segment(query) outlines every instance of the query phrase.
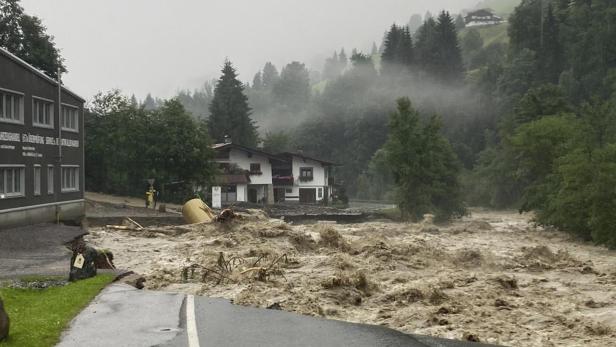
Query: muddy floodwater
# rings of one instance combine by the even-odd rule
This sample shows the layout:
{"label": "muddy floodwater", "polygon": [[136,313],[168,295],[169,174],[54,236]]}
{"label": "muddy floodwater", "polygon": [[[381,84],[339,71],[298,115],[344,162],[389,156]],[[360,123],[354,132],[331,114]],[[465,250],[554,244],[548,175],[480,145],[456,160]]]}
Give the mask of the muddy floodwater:
{"label": "muddy floodwater", "polygon": [[384,325],[404,332],[458,339],[474,336],[483,342],[515,346],[616,346],[616,252],[575,240],[566,234],[535,227],[528,216],[515,213],[474,210],[471,216],[446,226],[423,224],[372,222],[345,225],[328,223],[312,225],[290,225],[255,211],[229,223],[159,228],[142,231],[133,231],[93,228],[86,240],[96,247],[110,250],[114,253],[116,266],[131,270],[146,276],[146,289],[183,292],[231,299],[236,304],[280,309],[304,314],[354,322]]}

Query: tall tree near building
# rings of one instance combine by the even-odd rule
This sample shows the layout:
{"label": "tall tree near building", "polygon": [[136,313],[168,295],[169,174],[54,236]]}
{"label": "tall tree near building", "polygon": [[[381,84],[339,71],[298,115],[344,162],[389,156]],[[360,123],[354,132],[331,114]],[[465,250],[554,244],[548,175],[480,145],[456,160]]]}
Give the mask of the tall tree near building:
{"label": "tall tree near building", "polygon": [[412,108],[410,100],[406,98],[402,98],[397,101],[398,106],[397,111],[392,113],[390,117],[390,132],[387,142],[384,147],[388,164],[393,174],[398,190],[397,198],[400,209],[414,220],[419,220],[425,213],[433,213],[438,220],[445,220],[465,214],[465,209],[462,202],[460,186],[458,180],[459,169],[458,161],[449,143],[440,133],[441,126],[438,118],[434,115],[428,122],[422,123],[418,112]]}
{"label": "tall tree near building", "polygon": [[39,18],[25,14],[22,7],[19,4],[19,0],[0,0],[0,47],[4,48],[45,73],[52,78],[57,78],[57,71],[66,72],[63,60],[53,40],[53,36],[46,33],[46,29]]}
{"label": "tall tree near building", "polygon": [[222,71],[222,75],[218,81],[214,91],[214,96],[209,108],[210,112],[208,127],[211,136],[215,141],[222,142],[226,136],[230,136],[233,142],[243,145],[253,147],[257,145],[258,138],[256,126],[250,117],[251,109],[248,105],[248,100],[244,92],[244,86],[237,78],[237,73],[231,62],[227,60],[224,64]]}
{"label": "tall tree near building", "polygon": [[418,66],[428,73],[433,73],[435,69],[434,66],[438,58],[438,48],[436,44],[436,28],[437,24],[431,16],[425,20],[423,25],[418,29],[417,33],[416,46],[415,44],[416,60]]}
{"label": "tall tree near building", "polygon": [[456,80],[460,80],[464,71],[461,52],[459,45],[457,32],[454,21],[449,12],[443,11],[439,15],[435,31],[436,36],[435,36],[438,49],[438,59],[436,62],[436,70],[437,76],[446,81]]}

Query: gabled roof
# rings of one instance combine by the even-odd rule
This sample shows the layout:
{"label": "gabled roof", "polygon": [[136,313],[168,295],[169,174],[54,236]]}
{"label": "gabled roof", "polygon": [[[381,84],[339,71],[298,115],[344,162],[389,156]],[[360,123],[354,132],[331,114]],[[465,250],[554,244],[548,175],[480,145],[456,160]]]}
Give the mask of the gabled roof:
{"label": "gabled roof", "polygon": [[260,155],[276,161],[286,162],[287,160],[278,156],[256,149],[232,143],[221,143],[212,145],[213,150],[235,149],[256,155]]}
{"label": "gabled roof", "polygon": [[483,8],[485,9],[480,9],[473,11],[468,12],[467,17],[477,16],[484,17],[489,17],[491,16],[496,17],[491,9],[489,9]]}
{"label": "gabled roof", "polygon": [[315,161],[320,163],[326,166],[338,166],[340,165],[332,162],[319,159],[307,156],[303,154],[299,153],[287,152],[283,152],[285,153],[280,153],[279,156],[284,157],[298,157],[307,160]]}
{"label": "gabled roof", "polygon": [[[29,70],[35,74],[39,77],[45,80],[55,86],[59,85],[57,81],[50,77],[40,70],[31,65],[2,47],[0,47],[0,54],[1,54],[7,57],[28,70]],[[63,91],[71,95],[82,102],[86,102],[83,98],[66,87],[62,86]]]}

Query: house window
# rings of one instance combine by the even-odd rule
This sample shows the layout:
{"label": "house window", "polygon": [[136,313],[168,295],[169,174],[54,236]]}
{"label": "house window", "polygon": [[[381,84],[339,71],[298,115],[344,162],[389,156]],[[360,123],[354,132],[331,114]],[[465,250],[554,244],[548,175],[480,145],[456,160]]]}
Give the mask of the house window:
{"label": "house window", "polygon": [[323,198],[323,188],[318,188],[318,198],[321,199]]}
{"label": "house window", "polygon": [[54,169],[53,165],[48,165],[47,172],[47,190],[48,194],[53,194],[54,192]]}
{"label": "house window", "polygon": [[23,95],[16,93],[0,89],[0,121],[14,123],[23,123]]}
{"label": "house window", "polygon": [[0,199],[11,197],[20,197],[25,195],[24,192],[25,167],[21,166],[15,167],[5,166],[0,168]]}
{"label": "house window", "polygon": [[313,180],[313,169],[312,167],[308,168],[309,167],[302,167],[304,168],[300,168],[300,181],[309,181]]}
{"label": "house window", "polygon": [[35,165],[34,168],[34,174],[33,176],[34,180],[33,184],[34,190],[34,195],[38,196],[39,195],[41,194],[41,166],[39,165]]}
{"label": "house window", "polygon": [[62,181],[62,192],[73,192],[79,190],[79,166],[62,166],[62,171],[61,175]]}
{"label": "house window", "polygon": [[285,193],[287,194],[291,194],[293,193],[293,189],[291,188],[287,188],[286,190],[285,188]]}
{"label": "house window", "polygon": [[48,127],[53,128],[53,102],[39,98],[33,97],[32,107],[33,125],[41,127]]}
{"label": "house window", "polygon": [[74,131],[78,131],[79,127],[78,123],[79,119],[78,115],[79,113],[79,108],[72,106],[62,106],[61,122],[62,130]]}
{"label": "house window", "polygon": [[250,166],[250,174],[255,175],[260,175],[262,174],[261,169],[261,165],[258,163],[251,163]]}

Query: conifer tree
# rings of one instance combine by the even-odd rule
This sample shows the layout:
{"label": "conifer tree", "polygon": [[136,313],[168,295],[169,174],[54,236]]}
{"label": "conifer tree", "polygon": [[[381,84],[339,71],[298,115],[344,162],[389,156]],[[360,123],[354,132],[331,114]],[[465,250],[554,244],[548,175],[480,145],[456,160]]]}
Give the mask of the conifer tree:
{"label": "conifer tree", "polygon": [[263,69],[262,76],[262,85],[264,89],[266,89],[271,90],[279,79],[279,75],[278,71],[274,65],[270,62],[267,62],[264,67]]}
{"label": "conifer tree", "polygon": [[258,139],[256,127],[254,123],[250,117],[251,109],[248,105],[248,100],[244,92],[244,86],[237,78],[237,73],[231,62],[226,60],[222,71],[222,75],[218,81],[214,91],[214,96],[209,108],[210,114],[208,125],[210,135],[216,142],[222,142],[226,135],[230,137],[234,143],[252,147],[256,146]]}
{"label": "conifer tree", "polygon": [[433,73],[435,70],[434,66],[436,61],[438,58],[438,48],[436,44],[436,23],[432,17],[428,17],[424,23],[419,29],[417,33],[416,46],[416,61],[418,66],[428,73]]}
{"label": "conifer tree", "polygon": [[450,14],[446,11],[442,11],[438,19],[436,27],[436,42],[438,49],[438,59],[436,62],[436,69],[437,77],[439,77],[443,80],[460,80],[464,71],[462,57],[459,45],[457,32],[454,21]]}
{"label": "conifer tree", "polygon": [[252,88],[256,90],[260,90],[262,87],[262,75],[261,71],[260,71],[256,73],[253,79],[253,83]]}

